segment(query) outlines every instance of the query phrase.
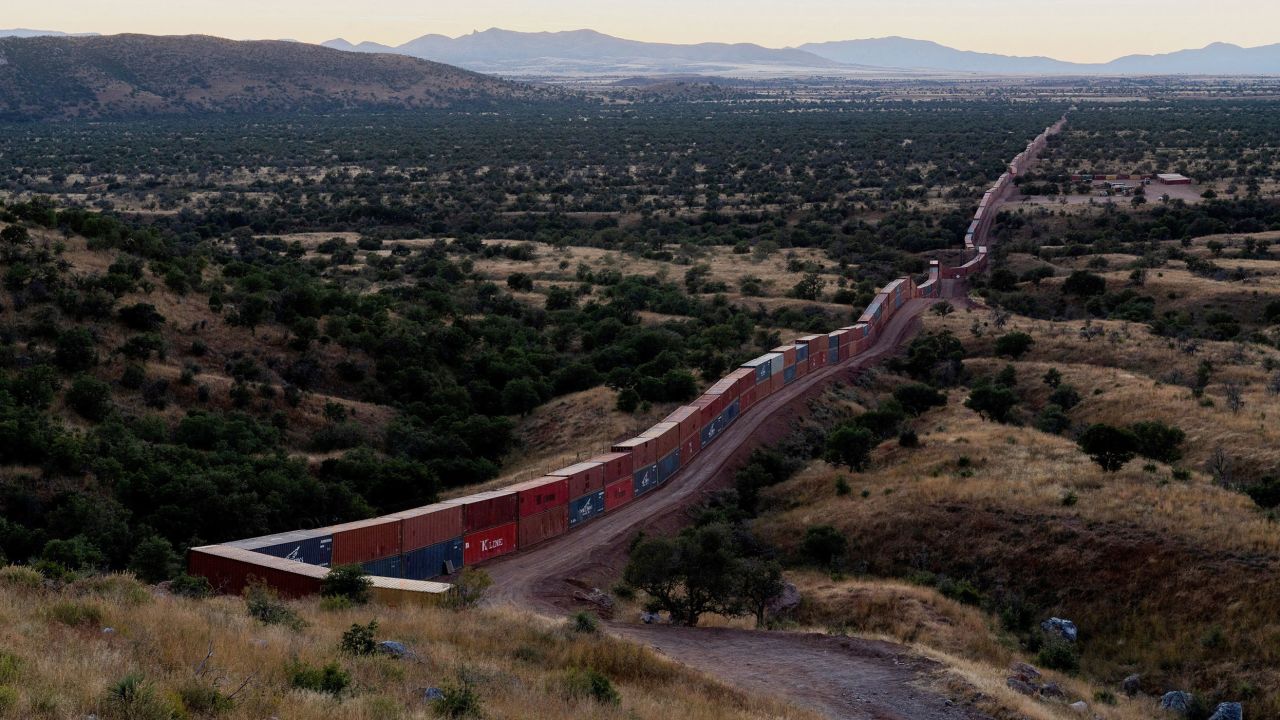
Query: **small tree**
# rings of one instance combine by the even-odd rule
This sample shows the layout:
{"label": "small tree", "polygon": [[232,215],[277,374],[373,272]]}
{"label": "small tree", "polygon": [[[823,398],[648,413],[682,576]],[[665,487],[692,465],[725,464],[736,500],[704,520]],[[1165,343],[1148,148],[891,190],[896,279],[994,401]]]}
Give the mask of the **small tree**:
{"label": "small tree", "polygon": [[824,567],[833,568],[844,557],[847,550],[847,541],[841,533],[830,525],[808,527],[801,546],[801,551],[805,557],[816,564]]}
{"label": "small tree", "polygon": [[376,636],[378,625],[377,620],[373,620],[365,625],[357,623],[352,624],[348,630],[343,633],[340,645],[341,651],[347,654],[361,656],[373,655],[377,649]]}
{"label": "small tree", "polygon": [[945,406],[947,397],[931,386],[920,383],[912,383],[895,388],[892,395],[907,413],[914,416],[919,416],[931,408]]}
{"label": "small tree", "polygon": [[1004,335],[997,339],[995,347],[997,354],[1017,359],[1024,355],[1034,343],[1033,338],[1027,333],[1016,331]]}
{"label": "small tree", "polygon": [[1018,397],[1012,389],[1003,385],[984,384],[974,388],[965,403],[966,407],[978,413],[985,418],[994,422],[1005,423],[1009,421],[1013,408],[1018,404]]}
{"label": "small tree", "polygon": [[475,606],[483,597],[485,592],[492,584],[492,579],[485,571],[471,567],[466,567],[454,582],[452,593],[452,602],[456,608],[465,608]]}
{"label": "small tree", "polygon": [[89,421],[101,421],[109,414],[112,408],[110,386],[90,376],[82,375],[74,380],[66,396],[67,404],[77,413]]}
{"label": "small tree", "polygon": [[784,589],[781,565],[776,561],[751,558],[742,562],[742,575],[740,592],[745,602],[755,615],[757,628],[765,625],[765,615],[769,602],[780,595]]}
{"label": "small tree", "polygon": [[1083,432],[1078,441],[1079,447],[1107,472],[1117,472],[1135,456],[1139,445],[1137,437],[1131,431],[1103,424],[1094,424]]}
{"label": "small tree", "polygon": [[1050,368],[1043,377],[1044,383],[1053,389],[1059,388],[1063,380],[1063,377],[1060,371],[1055,368]]}
{"label": "small tree", "polygon": [[162,537],[153,535],[140,542],[131,555],[129,568],[147,583],[156,583],[173,578],[180,568],[179,559],[170,542]]}
{"label": "small tree", "polygon": [[867,428],[850,425],[845,425],[838,428],[828,436],[825,457],[830,462],[847,466],[859,472],[863,471],[869,463],[871,451],[877,444],[876,436]]}
{"label": "small tree", "polygon": [[372,582],[367,571],[360,566],[352,564],[333,567],[321,582],[320,596],[328,598],[333,597],[345,598],[354,604],[367,604],[371,599],[371,592]]}

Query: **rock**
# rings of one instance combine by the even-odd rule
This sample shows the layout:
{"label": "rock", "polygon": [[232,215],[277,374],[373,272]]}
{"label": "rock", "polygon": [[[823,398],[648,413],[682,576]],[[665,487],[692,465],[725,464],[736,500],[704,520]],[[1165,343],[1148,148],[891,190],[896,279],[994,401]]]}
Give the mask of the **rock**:
{"label": "rock", "polygon": [[1041,697],[1046,699],[1065,700],[1067,695],[1057,683],[1049,682],[1040,687],[1038,691]]}
{"label": "rock", "polygon": [[1010,667],[1012,676],[1027,683],[1033,683],[1042,677],[1041,673],[1035,668],[1027,663],[1015,662]]}
{"label": "rock", "polygon": [[1218,705],[1214,713],[1209,720],[1243,720],[1243,711],[1241,703],[1229,702],[1225,702]]}
{"label": "rock", "polygon": [[399,658],[411,657],[413,654],[405,645],[397,641],[387,640],[379,643],[377,647],[379,652],[392,657]]}
{"label": "rock", "polygon": [[444,693],[438,688],[432,687],[424,689],[424,699],[429,702],[436,701],[444,699]]}
{"label": "rock", "polygon": [[661,622],[661,617],[658,613],[648,612],[642,612],[641,619],[644,624],[655,624]]}
{"label": "rock", "polygon": [[1086,715],[1089,711],[1089,707],[1087,703],[1083,701],[1078,701],[1070,704],[1068,707],[1075,712],[1082,715]]}
{"label": "rock", "polygon": [[111,627],[103,627],[101,631],[103,635],[113,635],[116,631]]}
{"label": "rock", "polygon": [[1160,703],[1160,707],[1165,710],[1173,711],[1184,715],[1188,714],[1192,703],[1192,695],[1183,691],[1171,691],[1162,696]]}
{"label": "rock", "polygon": [[801,595],[797,587],[787,581],[783,586],[782,592],[769,601],[766,606],[767,614],[774,617],[786,615],[797,609],[801,603]]}
{"label": "rock", "polygon": [[1041,623],[1041,627],[1044,632],[1051,635],[1054,635],[1073,643],[1077,641],[1078,637],[1078,628],[1072,621],[1065,619],[1054,617]]}
{"label": "rock", "polygon": [[1023,695],[1032,696],[1036,696],[1036,688],[1031,684],[1016,677],[1008,677],[1007,684],[1009,688]]}
{"label": "rock", "polygon": [[1141,689],[1141,675],[1134,674],[1127,677],[1122,681],[1121,686],[1122,691],[1127,695],[1132,697],[1138,694]]}

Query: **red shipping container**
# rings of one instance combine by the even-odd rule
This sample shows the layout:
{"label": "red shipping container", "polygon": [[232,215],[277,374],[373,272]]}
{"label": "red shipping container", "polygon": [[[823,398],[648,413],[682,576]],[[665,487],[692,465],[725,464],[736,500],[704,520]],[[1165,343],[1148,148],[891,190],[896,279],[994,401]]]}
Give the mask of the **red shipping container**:
{"label": "red shipping container", "polygon": [[464,565],[471,566],[481,563],[487,560],[517,551],[518,533],[518,523],[512,522],[465,535],[464,540]]}
{"label": "red shipping container", "polygon": [[633,471],[632,454],[628,452],[624,453],[611,453],[595,457],[590,460],[603,466],[604,470],[604,481],[606,485],[623,478],[631,478]]}
{"label": "red shipping container", "polygon": [[505,489],[516,492],[519,506],[519,514],[521,519],[534,515],[540,514],[559,506],[567,506],[569,495],[569,482],[566,477],[548,477],[536,479],[509,486]]}
{"label": "red shipping container", "polygon": [[523,550],[545,541],[564,534],[568,529],[568,506],[565,504],[534,515],[522,517],[519,522],[518,541],[518,547]]}
{"label": "red shipping container", "polygon": [[744,412],[757,402],[758,394],[758,390],[756,386],[753,387],[745,391],[740,398],[740,412]]}
{"label": "red shipping container", "polygon": [[734,382],[730,401],[725,405],[731,404],[732,400],[740,397],[743,392],[755,385],[755,370],[748,368],[742,368],[732,372],[727,378],[732,379]]}
{"label": "red shipping container", "polygon": [[286,560],[247,550],[222,546],[212,546],[191,549],[188,555],[188,572],[192,575],[206,578],[215,592],[239,595],[252,578],[260,579],[279,592],[283,597],[294,598],[318,594],[322,578],[328,573],[327,568]]}
{"label": "red shipping container", "polygon": [[804,376],[808,374],[809,370],[809,364],[806,360],[806,362],[797,362],[796,367],[796,377],[797,379]]}
{"label": "red shipping container", "polygon": [[698,423],[700,428],[704,427],[717,417],[723,411],[723,396],[706,394],[694,400],[691,405],[699,408],[699,416]]}
{"label": "red shipping container", "polygon": [[463,506],[464,532],[473,533],[500,525],[513,523],[518,519],[519,513],[518,499],[516,493],[508,490],[500,490],[481,493],[457,499],[453,501]]}
{"label": "red shipping container", "polygon": [[782,389],[785,385],[785,376],[782,372],[771,377],[771,391],[776,392]]}
{"label": "red shipping container", "polygon": [[630,452],[632,456],[633,467],[641,467],[654,464],[656,460],[653,440],[646,438],[633,438],[614,445],[612,449],[616,452]]}
{"label": "red shipping container", "polygon": [[758,403],[772,394],[772,379],[770,379],[757,385],[754,390],[755,396],[754,403]]}
{"label": "red shipping container", "polygon": [[679,436],[684,437],[698,432],[699,409],[692,406],[682,406],[670,414],[664,421],[678,423],[680,427]]}
{"label": "red shipping container", "polygon": [[631,477],[607,485],[605,491],[605,508],[606,512],[611,512],[620,507],[630,502],[634,499],[634,481]]}
{"label": "red shipping container", "polygon": [[606,480],[607,470],[603,465],[595,460],[589,460],[547,473],[551,476],[568,478],[568,487],[566,501],[567,504],[569,498],[575,498],[585,494],[603,489]]}
{"label": "red shipping container", "polygon": [[680,462],[682,467],[690,462],[697,454],[700,450],[701,442],[701,438],[700,433],[695,433],[685,438],[680,445]]}
{"label": "red shipping container", "polygon": [[656,453],[658,458],[663,458],[670,454],[679,445],[680,429],[679,423],[669,422],[662,422],[642,433],[641,437],[652,439],[656,441]]}
{"label": "red shipping container", "polygon": [[398,555],[402,553],[401,519],[393,517],[380,517],[341,525],[330,528],[333,540],[331,565],[335,566],[347,564],[368,562]]}
{"label": "red shipping container", "polygon": [[386,517],[399,519],[401,523],[402,552],[406,553],[462,536],[464,532],[462,506],[455,503],[445,502],[422,507],[391,515]]}
{"label": "red shipping container", "polygon": [[796,360],[796,349],[794,345],[787,345],[772,349],[772,352],[777,353],[782,353],[784,357],[784,367],[789,367],[795,364]]}

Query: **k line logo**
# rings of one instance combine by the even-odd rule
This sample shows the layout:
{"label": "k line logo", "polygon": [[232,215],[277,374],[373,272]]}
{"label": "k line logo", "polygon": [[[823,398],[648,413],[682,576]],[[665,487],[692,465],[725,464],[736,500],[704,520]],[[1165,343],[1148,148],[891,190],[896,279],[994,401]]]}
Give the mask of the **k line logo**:
{"label": "k line logo", "polygon": [[481,550],[485,552],[496,549],[502,548],[505,544],[504,539],[500,538],[495,539],[485,539],[481,541]]}

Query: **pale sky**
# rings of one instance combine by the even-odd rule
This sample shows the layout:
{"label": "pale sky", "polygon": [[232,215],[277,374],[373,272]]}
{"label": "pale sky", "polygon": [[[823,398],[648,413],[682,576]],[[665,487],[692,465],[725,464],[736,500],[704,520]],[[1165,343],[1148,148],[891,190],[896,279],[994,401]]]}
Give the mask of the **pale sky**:
{"label": "pale sky", "polygon": [[588,28],[630,39],[665,42],[752,42],[775,48],[812,42],[898,35],[935,41],[960,49],[1023,55],[1044,55],[1077,62],[1102,62],[1123,54],[1167,52],[1220,41],[1253,46],[1280,42],[1280,3],[1275,0],[778,0],[384,0],[49,0],[13,2],[0,10],[0,27],[21,27],[72,32],[175,34],[202,33],[237,39],[286,38],[316,43],[339,36],[354,42],[368,40],[395,45],[430,32],[454,36],[494,27],[524,31],[547,31]]}

